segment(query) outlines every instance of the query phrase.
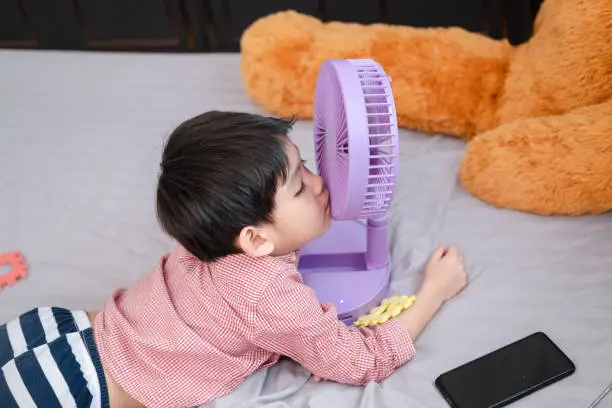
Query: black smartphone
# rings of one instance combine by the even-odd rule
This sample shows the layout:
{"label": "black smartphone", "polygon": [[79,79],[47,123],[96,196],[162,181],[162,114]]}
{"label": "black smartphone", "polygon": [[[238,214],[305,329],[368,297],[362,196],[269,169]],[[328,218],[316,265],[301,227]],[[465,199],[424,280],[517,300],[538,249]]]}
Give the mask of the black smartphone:
{"label": "black smartphone", "polygon": [[435,385],[452,408],[498,408],[503,407],[540,389],[556,382],[574,373],[575,365],[557,345],[545,334],[541,332],[537,332],[440,375],[435,381]]}

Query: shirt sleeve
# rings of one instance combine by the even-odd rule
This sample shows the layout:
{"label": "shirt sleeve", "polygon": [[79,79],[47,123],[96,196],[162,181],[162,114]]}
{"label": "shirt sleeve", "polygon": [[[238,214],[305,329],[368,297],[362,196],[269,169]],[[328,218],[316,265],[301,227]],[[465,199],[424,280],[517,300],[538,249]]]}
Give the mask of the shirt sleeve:
{"label": "shirt sleeve", "polygon": [[320,304],[313,290],[303,283],[297,270],[284,272],[269,284],[256,306],[251,340],[259,347],[288,357],[299,363],[313,374],[328,380],[353,385],[361,385],[371,381],[378,382],[386,378],[398,367],[404,364],[414,356],[415,350],[413,342],[408,333],[396,319],[391,319],[384,324],[368,328],[349,327],[338,319],[335,307],[330,304]]}

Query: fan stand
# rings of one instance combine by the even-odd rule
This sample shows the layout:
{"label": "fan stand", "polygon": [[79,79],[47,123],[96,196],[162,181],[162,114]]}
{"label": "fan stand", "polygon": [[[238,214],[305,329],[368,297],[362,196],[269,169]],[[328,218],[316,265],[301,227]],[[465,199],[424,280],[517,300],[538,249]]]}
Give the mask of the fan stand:
{"label": "fan stand", "polygon": [[303,277],[305,284],[313,288],[321,303],[332,303],[337,309],[338,319],[350,326],[361,316],[366,314],[387,296],[390,278],[390,269],[388,247],[388,223],[386,215],[366,220],[350,220],[332,221],[330,230],[324,235],[302,247],[298,268]]}

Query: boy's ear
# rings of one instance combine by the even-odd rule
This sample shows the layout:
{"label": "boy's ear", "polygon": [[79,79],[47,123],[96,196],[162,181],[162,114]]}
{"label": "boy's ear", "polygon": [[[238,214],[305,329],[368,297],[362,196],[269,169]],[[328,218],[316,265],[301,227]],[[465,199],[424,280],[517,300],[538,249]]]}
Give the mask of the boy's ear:
{"label": "boy's ear", "polygon": [[242,229],[238,237],[238,247],[245,253],[254,257],[259,257],[271,254],[274,250],[275,246],[271,239],[269,239],[264,228],[248,226]]}

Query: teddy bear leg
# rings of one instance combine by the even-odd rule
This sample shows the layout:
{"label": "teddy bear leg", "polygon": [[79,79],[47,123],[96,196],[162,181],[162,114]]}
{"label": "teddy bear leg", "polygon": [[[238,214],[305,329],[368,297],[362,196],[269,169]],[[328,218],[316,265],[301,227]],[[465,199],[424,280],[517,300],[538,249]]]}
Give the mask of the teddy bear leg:
{"label": "teddy bear leg", "polygon": [[486,202],[500,207],[546,215],[575,215],[603,213],[612,210],[612,101],[602,104],[580,108],[563,115],[523,119],[512,122],[477,136],[469,144],[460,171],[460,180],[463,186],[474,195]]}

